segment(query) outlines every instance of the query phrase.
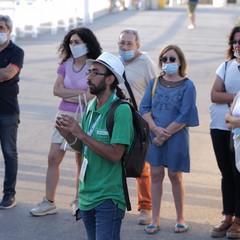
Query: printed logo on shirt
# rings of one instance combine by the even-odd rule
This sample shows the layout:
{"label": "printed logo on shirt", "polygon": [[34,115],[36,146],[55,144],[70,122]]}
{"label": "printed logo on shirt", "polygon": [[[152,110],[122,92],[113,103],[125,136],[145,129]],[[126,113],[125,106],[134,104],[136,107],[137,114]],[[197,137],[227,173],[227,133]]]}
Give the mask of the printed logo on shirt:
{"label": "printed logo on shirt", "polygon": [[105,129],[98,129],[96,135],[97,133],[97,140],[98,140],[104,143],[109,144],[109,134],[107,130]]}
{"label": "printed logo on shirt", "polygon": [[108,135],[108,131],[104,129],[105,130],[99,129],[97,131],[97,135]]}

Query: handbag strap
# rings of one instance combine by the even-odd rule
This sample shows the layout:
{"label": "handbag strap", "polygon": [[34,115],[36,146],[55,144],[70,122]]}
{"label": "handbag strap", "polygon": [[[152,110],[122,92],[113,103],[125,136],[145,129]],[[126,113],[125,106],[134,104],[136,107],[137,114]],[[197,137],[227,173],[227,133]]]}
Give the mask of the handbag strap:
{"label": "handbag strap", "polygon": [[155,78],[152,90],[152,99],[155,93],[155,90],[157,85],[158,79],[158,77],[155,77]]}
{"label": "handbag strap", "polygon": [[84,108],[83,110],[82,98],[83,99],[85,107],[86,107],[87,103],[87,101],[86,94],[82,94],[84,95],[78,95],[78,103],[79,103],[76,111],[75,114],[74,118],[77,119],[77,114],[80,113],[81,120],[83,117]]}
{"label": "handbag strap", "polygon": [[[225,69],[223,78],[223,82],[222,86],[223,92],[227,92],[226,89],[225,81],[226,75],[226,73],[228,61],[225,61]],[[227,103],[229,108],[231,107],[230,103]]]}
{"label": "handbag strap", "polygon": [[225,79],[226,75],[227,65],[228,61],[225,61],[225,69],[223,79],[223,87],[222,85],[223,89],[223,92],[226,92]]}

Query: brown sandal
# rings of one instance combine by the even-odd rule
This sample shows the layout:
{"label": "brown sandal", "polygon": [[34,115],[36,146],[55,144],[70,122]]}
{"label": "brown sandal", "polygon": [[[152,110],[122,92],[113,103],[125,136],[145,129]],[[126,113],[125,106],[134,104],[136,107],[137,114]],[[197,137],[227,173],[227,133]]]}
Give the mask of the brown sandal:
{"label": "brown sandal", "polygon": [[229,221],[223,220],[220,225],[216,226],[212,229],[210,233],[211,237],[218,238],[226,236],[226,234],[229,228],[231,227],[232,223],[233,222]]}
{"label": "brown sandal", "polygon": [[230,239],[236,239],[240,238],[240,218],[235,218],[231,227],[227,230],[226,237]]}

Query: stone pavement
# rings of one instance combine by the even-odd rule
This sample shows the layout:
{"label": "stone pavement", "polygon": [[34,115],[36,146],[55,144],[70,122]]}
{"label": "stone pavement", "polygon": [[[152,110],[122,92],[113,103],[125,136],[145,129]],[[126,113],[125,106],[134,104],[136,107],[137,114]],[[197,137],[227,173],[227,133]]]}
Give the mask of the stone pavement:
{"label": "stone pavement", "polygon": [[[209,134],[209,119],[210,91],[218,65],[224,60],[227,46],[227,37],[239,13],[239,6],[232,5],[222,8],[215,8],[205,5],[199,5],[196,12],[197,28],[193,30],[187,30],[188,20],[186,10],[184,6],[151,11],[129,11],[113,13],[97,19],[93,24],[87,26],[95,32],[104,50],[117,54],[117,42],[119,33],[123,28],[132,27],[138,29],[141,37],[141,51],[147,51],[156,63],[161,48],[166,45],[172,43],[178,44],[184,51],[189,63],[188,76],[195,82],[197,90],[197,101],[200,119],[200,126],[191,129],[191,173],[184,175],[186,189],[185,212],[187,222],[190,226],[189,232],[182,234],[173,234],[176,215],[169,181],[166,175],[161,212],[161,230],[157,235],[151,236],[145,234],[142,226],[137,225],[138,214],[136,210],[137,203],[135,181],[129,178],[129,187],[133,210],[127,213],[123,222],[121,235],[123,240],[169,240],[173,239],[184,240],[205,240],[210,239],[209,234],[211,227],[221,221],[221,207],[220,176],[214,157]],[[70,202],[73,200],[74,190],[75,162],[72,153],[68,153],[61,166],[61,175],[56,197],[56,203],[59,210],[58,214],[44,217],[31,217],[28,211],[45,196],[45,180],[47,165],[47,159],[53,122],[59,100],[52,95],[53,84],[55,80],[58,60],[57,55],[57,48],[62,40],[65,32],[60,31],[54,36],[47,32],[42,34],[36,39],[29,38],[17,39],[17,43],[26,51],[25,64],[21,75],[20,90],[21,122],[18,139],[19,151],[19,167],[17,189],[18,206],[10,210],[0,210],[0,240],[30,240],[75,239],[86,240],[86,234],[82,221],[76,222],[71,214]],[[4,176],[2,155],[0,153],[0,189],[2,189],[3,176]]]}

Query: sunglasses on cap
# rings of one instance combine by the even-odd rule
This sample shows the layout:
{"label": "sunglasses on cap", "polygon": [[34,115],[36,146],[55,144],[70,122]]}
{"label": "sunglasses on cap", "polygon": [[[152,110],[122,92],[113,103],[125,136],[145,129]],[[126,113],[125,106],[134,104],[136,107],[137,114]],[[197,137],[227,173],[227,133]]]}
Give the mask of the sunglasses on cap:
{"label": "sunglasses on cap", "polygon": [[238,40],[234,40],[230,42],[233,44],[237,44],[237,42],[239,46],[240,44],[240,39]]}
{"label": "sunglasses on cap", "polygon": [[163,57],[161,57],[160,60],[161,62],[166,63],[168,60],[168,58],[170,62],[173,63],[176,61],[176,58],[171,56],[169,58],[165,56]]}

